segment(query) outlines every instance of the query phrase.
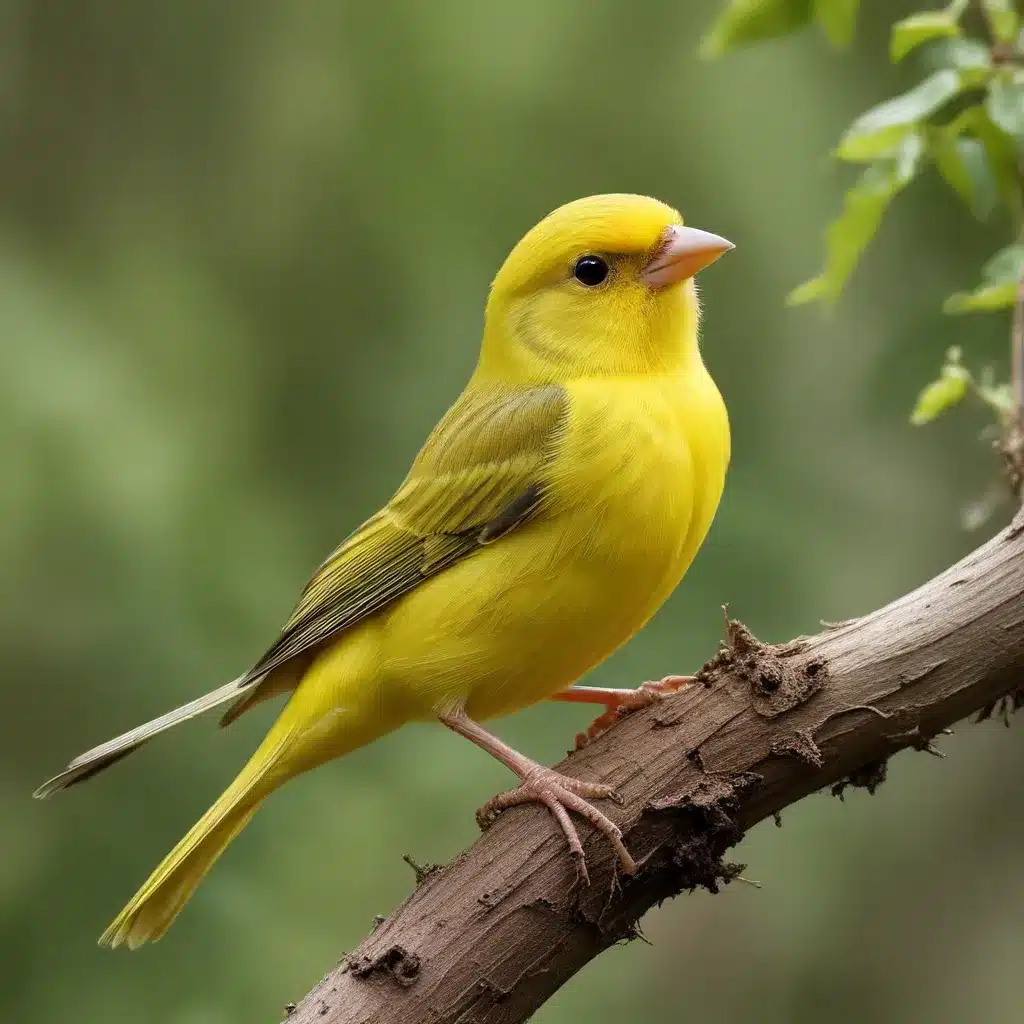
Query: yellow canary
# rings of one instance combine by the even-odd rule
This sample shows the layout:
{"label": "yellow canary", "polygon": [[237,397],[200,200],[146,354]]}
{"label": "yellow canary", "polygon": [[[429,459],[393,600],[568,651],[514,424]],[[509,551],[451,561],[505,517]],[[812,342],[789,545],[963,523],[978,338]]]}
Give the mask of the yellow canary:
{"label": "yellow canary", "polygon": [[515,803],[541,802],[552,812],[586,881],[582,847],[570,811],[607,835],[626,874],[636,869],[617,828],[590,800],[615,796],[610,786],[581,782],[547,769],[504,744],[479,723],[548,698],[604,705],[592,735],[624,710],[646,705],[686,681],[678,676],[631,691],[570,685],[641,629],[677,585],[709,530],[722,491],[731,448],[725,405],[700,356],[695,274],[733,246],[721,237],[683,225],[678,212],[649,197],[617,194],[583,198],[553,211],[516,245],[492,283],[478,364],[465,390],[431,434],[393,500],[356,530],[316,571],[278,639],[243,677],[78,757],[35,793],[42,798],[92,775],[162,731],[231,700],[225,724],[262,699],[292,692],[259,748],[231,785],[157,868],[100,938],[101,944],[134,946],[161,937],[216,859],[267,796],[289,778],[356,749],[412,720],[437,720],[498,758],[520,778],[521,786],[491,800],[480,812],[483,821]]}

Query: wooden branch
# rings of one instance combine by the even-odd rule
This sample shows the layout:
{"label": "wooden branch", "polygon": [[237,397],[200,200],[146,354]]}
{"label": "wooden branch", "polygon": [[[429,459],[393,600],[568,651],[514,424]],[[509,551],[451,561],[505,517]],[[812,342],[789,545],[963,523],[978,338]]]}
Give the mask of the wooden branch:
{"label": "wooden branch", "polygon": [[514,807],[451,864],[425,874],[409,898],[316,986],[297,1008],[290,1008],[289,1024],[511,1024],[523,1021],[578,970],[607,947],[637,935],[637,920],[652,904],[699,886],[715,891],[740,870],[722,859],[748,828],[823,786],[860,785],[872,790],[884,779],[886,758],[906,746],[929,751],[935,735],[972,712],[990,712],[1001,699],[1016,707],[1024,680],[1024,512],[999,535],[929,583],[876,612],[781,646],[760,644],[740,623],[727,622],[727,641],[698,677],[704,683],[621,721],[609,733],[562,763],[560,769],[580,778],[612,782],[624,798],[623,806],[601,803],[621,827],[641,870],[633,879],[616,878],[611,850],[599,835],[584,837],[592,885],[579,885],[561,833],[542,807]]}
{"label": "wooden branch", "polygon": [[1011,410],[1002,423],[1001,435],[997,444],[1003,463],[1004,472],[1013,495],[1019,502],[1024,488],[1024,272],[1019,279],[1011,330]]}

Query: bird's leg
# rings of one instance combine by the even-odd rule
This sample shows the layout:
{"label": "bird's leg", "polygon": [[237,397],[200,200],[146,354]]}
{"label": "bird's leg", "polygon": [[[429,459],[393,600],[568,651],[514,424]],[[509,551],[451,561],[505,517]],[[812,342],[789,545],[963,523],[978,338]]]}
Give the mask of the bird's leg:
{"label": "bird's leg", "polygon": [[533,761],[506,744],[461,712],[438,716],[442,723],[491,754],[519,776],[521,784],[518,788],[501,793],[489,800],[476,814],[481,829],[486,829],[501,811],[521,803],[538,802],[546,806],[561,827],[584,884],[589,884],[583,848],[576,829],[569,816],[569,810],[577,813],[608,838],[616,854],[623,874],[634,874],[637,866],[623,843],[620,828],[587,800],[598,798],[607,798],[622,803],[611,785],[586,782],[563,775]]}
{"label": "bird's leg", "polygon": [[586,731],[576,735],[575,746],[578,750],[609,729],[624,714],[647,707],[695,681],[694,676],[669,675],[660,680],[647,682],[634,689],[617,689],[583,686],[575,686],[555,694],[550,699],[557,701],[604,704],[606,710],[592,722]]}

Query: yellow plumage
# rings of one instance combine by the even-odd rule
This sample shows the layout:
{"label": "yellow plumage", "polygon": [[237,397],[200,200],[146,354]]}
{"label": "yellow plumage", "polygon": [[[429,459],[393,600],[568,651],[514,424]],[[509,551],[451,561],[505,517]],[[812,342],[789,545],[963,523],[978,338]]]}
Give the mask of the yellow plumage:
{"label": "yellow plumage", "polygon": [[102,943],[135,945],[163,934],[210,866],[267,795],[287,779],[372,741],[409,721],[438,719],[497,756],[524,779],[525,786],[495,803],[493,809],[538,799],[554,811],[577,858],[582,852],[564,809],[582,814],[615,842],[624,871],[632,864],[612,824],[582,798],[608,795],[607,787],[583,787],[525,760],[476,724],[550,697],[630,706],[609,691],[567,687],[640,629],[677,585],[706,535],[721,495],[730,451],[725,406],[702,362],[697,342],[698,306],[691,275],[729,248],[722,239],[682,227],[678,213],[650,198],[615,194],[580,200],[551,213],[515,247],[492,285],[479,364],[464,393],[436,427],[392,501],[351,535],[315,573],[279,638],[248,674],[212,694],[83,755],[37,792],[46,796],[100,770],[164,729],[230,699],[225,724],[259,700],[293,691],[278,719],[237,779],[160,865],[100,939]]}

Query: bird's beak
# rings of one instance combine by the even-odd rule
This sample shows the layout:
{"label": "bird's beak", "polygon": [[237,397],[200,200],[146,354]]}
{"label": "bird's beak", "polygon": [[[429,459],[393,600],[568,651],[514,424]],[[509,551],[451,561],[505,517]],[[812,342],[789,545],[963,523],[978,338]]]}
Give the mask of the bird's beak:
{"label": "bird's beak", "polygon": [[660,289],[689,279],[734,247],[733,243],[715,234],[695,228],[672,224],[665,231],[651,258],[640,274],[640,278],[652,289]]}

